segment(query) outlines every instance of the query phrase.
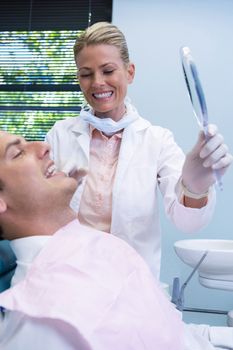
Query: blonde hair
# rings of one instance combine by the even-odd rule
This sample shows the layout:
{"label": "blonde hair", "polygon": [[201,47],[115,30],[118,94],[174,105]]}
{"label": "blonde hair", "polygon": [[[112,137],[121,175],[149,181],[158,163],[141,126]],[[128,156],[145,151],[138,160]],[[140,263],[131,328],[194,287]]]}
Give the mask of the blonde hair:
{"label": "blonde hair", "polygon": [[87,28],[83,33],[81,33],[77,38],[73,49],[75,58],[76,58],[84,47],[90,45],[96,45],[101,44],[112,45],[118,48],[120,53],[121,58],[126,66],[129,64],[129,54],[127,45],[125,37],[123,33],[114,25],[110,23],[106,22],[98,22]]}

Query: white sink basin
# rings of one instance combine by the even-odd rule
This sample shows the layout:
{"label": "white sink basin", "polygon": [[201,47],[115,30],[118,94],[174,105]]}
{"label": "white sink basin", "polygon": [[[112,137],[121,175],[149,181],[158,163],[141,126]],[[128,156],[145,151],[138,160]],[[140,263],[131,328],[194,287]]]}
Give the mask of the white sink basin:
{"label": "white sink basin", "polygon": [[174,246],[176,253],[183,262],[194,268],[198,263],[205,252],[208,252],[206,257],[202,262],[198,269],[199,276],[199,280],[201,284],[207,287],[228,290],[233,290],[233,240],[209,240],[205,239],[187,240],[189,239],[175,242]]}

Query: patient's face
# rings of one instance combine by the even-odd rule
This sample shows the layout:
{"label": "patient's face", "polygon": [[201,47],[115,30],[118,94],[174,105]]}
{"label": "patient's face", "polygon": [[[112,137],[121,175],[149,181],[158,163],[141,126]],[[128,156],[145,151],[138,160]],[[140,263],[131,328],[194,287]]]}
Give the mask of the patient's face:
{"label": "patient's face", "polygon": [[27,142],[24,138],[6,133],[0,131],[0,189],[1,187],[0,195],[7,202],[7,206],[19,212],[24,212],[39,211],[51,209],[57,206],[63,206],[69,202],[75,190],[77,185],[75,180],[66,176],[64,173],[55,171],[53,161],[50,160],[49,153],[50,148],[48,144],[43,142]]}

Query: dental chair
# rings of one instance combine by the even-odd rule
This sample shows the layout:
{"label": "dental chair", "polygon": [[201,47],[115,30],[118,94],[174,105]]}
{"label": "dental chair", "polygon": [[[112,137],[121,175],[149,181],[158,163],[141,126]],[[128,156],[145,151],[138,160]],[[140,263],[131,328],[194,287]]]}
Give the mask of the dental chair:
{"label": "dental chair", "polygon": [[10,287],[10,285],[11,279],[14,273],[16,265],[16,259],[14,254],[10,246],[8,241],[4,240],[0,242],[0,292],[2,292]]}

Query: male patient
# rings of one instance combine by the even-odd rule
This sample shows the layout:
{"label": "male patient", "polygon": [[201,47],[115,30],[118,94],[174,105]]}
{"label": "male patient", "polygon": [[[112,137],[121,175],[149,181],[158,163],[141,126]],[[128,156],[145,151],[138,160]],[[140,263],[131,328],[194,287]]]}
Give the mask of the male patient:
{"label": "male patient", "polygon": [[10,289],[0,294],[0,305],[2,309],[2,319],[0,323],[0,350],[46,349],[53,350],[108,350],[112,349],[121,350],[177,350],[184,349],[189,350],[214,349],[210,342],[197,332],[191,332],[182,322],[179,314],[163,294],[141,257],[123,241],[113,236],[80,225],[69,204],[77,185],[76,181],[61,172],[56,172],[53,162],[49,159],[49,145],[42,142],[26,142],[23,138],[0,131],[0,222],[2,238],[9,239],[17,258],[17,267]]}

